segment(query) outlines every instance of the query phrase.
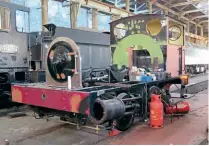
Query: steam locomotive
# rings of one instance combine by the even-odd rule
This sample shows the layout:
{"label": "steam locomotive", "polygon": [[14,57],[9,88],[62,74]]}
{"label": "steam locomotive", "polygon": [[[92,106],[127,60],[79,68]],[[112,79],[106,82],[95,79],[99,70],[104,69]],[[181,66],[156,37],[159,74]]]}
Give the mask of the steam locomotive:
{"label": "steam locomotive", "polygon": [[[148,101],[149,103],[151,94],[161,94],[164,101],[169,105],[171,96],[169,93],[169,89],[172,84],[181,84],[183,90],[185,84],[179,76],[182,72],[178,72],[179,66],[182,70],[182,59],[177,55],[173,57],[180,60],[177,64],[173,64],[172,77],[157,81],[153,81],[145,83],[141,83],[135,79],[132,80],[130,70],[132,66],[133,47],[136,46],[139,48],[146,49],[150,52],[151,62],[150,66],[154,68],[162,68],[166,70],[165,65],[172,62],[166,60],[171,50],[175,50],[178,55],[182,56],[182,52],[178,52],[179,44],[172,46],[166,50],[165,42],[167,31],[166,25],[161,28],[161,22],[168,22],[166,16],[160,15],[138,15],[117,20],[111,23],[111,28],[110,35],[105,33],[57,27],[51,23],[44,26],[48,29],[48,32],[34,33],[30,33],[30,38],[35,45],[31,46],[32,57],[31,61],[34,61],[36,66],[33,68],[37,69],[38,64],[37,60],[41,61],[40,67],[44,68],[46,72],[46,82],[40,83],[14,84],[12,87],[12,101],[23,104],[30,105],[39,118],[48,118],[55,115],[59,116],[61,120],[73,122],[77,125],[84,124],[89,121],[94,124],[99,125],[105,124],[105,129],[111,129],[115,126],[118,130],[124,131],[131,127],[135,117],[140,117],[141,120],[146,120],[149,110]],[[127,28],[125,33],[117,30],[120,23]],[[162,45],[154,41],[154,39],[161,39]],[[140,31],[145,29],[146,23],[148,31]],[[182,89],[180,97],[184,97]],[[36,55],[40,59],[33,59]],[[153,43],[151,45],[143,40]],[[146,53],[138,53],[147,56]],[[158,28],[151,28],[156,25]],[[132,27],[128,29],[130,24]],[[152,47],[155,47],[154,52]],[[181,40],[174,43],[181,42]]]}
{"label": "steam locomotive", "polygon": [[[23,28],[22,25],[17,23],[19,18],[24,18],[21,16],[26,16],[29,12],[29,8],[28,8],[21,6],[2,1],[0,1],[0,11],[1,13],[0,18],[1,16],[0,31],[1,36],[0,43],[0,107],[6,107],[10,106],[11,96],[11,83],[20,82],[27,82],[29,78],[28,79],[29,62],[28,64],[29,58],[29,48],[28,44],[29,36],[27,32],[26,28]],[[28,21],[24,19],[20,20],[24,23],[25,23]]]}
{"label": "steam locomotive", "polygon": [[[105,71],[95,72],[94,70],[94,75],[92,75],[92,68],[105,68],[111,65],[111,52],[110,47],[109,34],[97,32],[88,31],[80,30],[76,30],[65,28],[57,27],[53,24],[49,24],[44,26],[49,32],[29,32],[29,8],[23,6],[8,2],[0,1],[0,9],[3,14],[1,16],[0,31],[2,38],[0,41],[0,101],[0,107],[6,107],[11,105],[11,90],[11,84],[19,83],[32,82],[45,82],[45,66],[47,58],[45,54],[51,42],[58,37],[69,37],[73,39],[79,46],[82,50],[81,56],[83,60],[82,69],[86,71],[83,72],[83,78],[89,78],[89,76],[95,76],[95,74],[101,74]],[[85,57],[91,54],[95,57]]]}

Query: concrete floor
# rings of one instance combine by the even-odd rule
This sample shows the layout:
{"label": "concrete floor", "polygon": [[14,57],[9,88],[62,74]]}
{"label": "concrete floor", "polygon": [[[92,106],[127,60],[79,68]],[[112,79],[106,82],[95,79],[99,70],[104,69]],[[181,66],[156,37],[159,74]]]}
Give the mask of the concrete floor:
{"label": "concrete floor", "polygon": [[196,76],[190,78],[189,80],[189,84],[193,84],[203,81],[208,80],[208,73],[204,73],[206,74],[200,74]]}
{"label": "concrete floor", "polygon": [[205,130],[207,126],[208,122],[208,104],[207,100],[208,92],[204,91],[192,98],[188,100],[191,105],[191,112],[187,115],[179,119],[175,118],[172,124],[169,119],[165,119],[165,124],[163,129],[151,129],[145,124],[138,124],[132,127],[129,131],[121,133],[117,136],[113,137],[108,137],[106,132],[103,131],[97,134],[92,130],[82,129],[83,130],[78,130],[73,126],[61,123],[58,119],[53,119],[48,122],[44,120],[37,120],[32,117],[32,113],[28,112],[29,116],[16,118],[12,119],[5,117],[0,118],[0,127],[1,131],[0,136],[0,141],[9,140],[10,144],[20,144],[24,145],[28,144],[45,145],[52,144],[50,145],[60,144],[64,144],[68,145],[73,144],[120,144],[183,144],[196,144],[201,142],[205,136]]}
{"label": "concrete floor", "polygon": [[100,134],[102,133],[97,134],[92,130],[85,129],[79,130],[77,130],[75,126],[67,125],[69,124],[64,124],[57,119],[51,119],[48,123],[47,121],[42,119],[40,120],[36,119],[33,117],[31,112],[27,112],[28,116],[11,119],[7,117],[4,117],[0,118],[0,127],[1,131],[0,136],[0,143],[5,140],[7,139],[10,143],[11,144],[26,145],[58,145],[56,144],[64,145],[68,145],[75,144],[73,145],[86,144],[93,144],[98,141],[102,140],[108,135],[104,135],[107,133]]}
{"label": "concrete floor", "polygon": [[165,119],[165,121],[164,128],[160,129],[152,129],[147,126],[136,126],[131,130],[128,132],[121,134],[121,136],[115,137],[115,139],[114,140],[110,139],[107,144],[120,145],[136,145],[134,144],[141,145],[167,145],[171,144],[180,145],[193,145],[200,144],[204,139],[208,137],[206,133],[206,129],[208,126],[208,93],[207,91],[203,91],[198,94],[194,97],[188,100],[191,106],[191,110],[190,113],[185,116],[180,118],[180,119],[175,118],[175,119],[172,124],[169,119]]}

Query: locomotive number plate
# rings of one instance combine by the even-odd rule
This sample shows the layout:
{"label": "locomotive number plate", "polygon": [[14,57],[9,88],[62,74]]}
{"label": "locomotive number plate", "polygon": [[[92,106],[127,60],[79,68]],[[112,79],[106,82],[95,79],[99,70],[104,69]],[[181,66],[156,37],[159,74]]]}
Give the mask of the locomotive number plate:
{"label": "locomotive number plate", "polygon": [[0,44],[0,53],[6,53],[13,54],[17,54],[19,51],[19,47],[15,45],[11,44]]}

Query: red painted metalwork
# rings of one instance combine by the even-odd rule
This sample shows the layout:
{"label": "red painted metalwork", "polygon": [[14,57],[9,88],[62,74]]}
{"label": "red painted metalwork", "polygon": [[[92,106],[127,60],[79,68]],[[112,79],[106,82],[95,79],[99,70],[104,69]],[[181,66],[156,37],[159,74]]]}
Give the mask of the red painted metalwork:
{"label": "red painted metalwork", "polygon": [[109,136],[112,136],[110,137],[115,136],[119,134],[121,132],[116,129],[112,129],[114,130],[109,131]]}
{"label": "red painted metalwork", "polygon": [[36,106],[53,109],[69,112],[85,114],[88,115],[89,113],[89,103],[88,94],[87,92],[63,90],[61,91],[56,88],[44,88],[30,87],[14,85],[13,87],[12,85],[12,100],[15,102],[23,103],[24,104]]}
{"label": "red painted metalwork", "polygon": [[190,109],[189,103],[185,101],[182,101],[180,102],[175,105],[171,107],[172,106],[167,106],[166,109],[166,114],[171,114],[184,113],[188,113]]}
{"label": "red painted metalwork", "polygon": [[150,127],[155,128],[162,128],[163,126],[163,105],[161,101],[161,97],[162,96],[153,94],[151,95],[150,110]]}

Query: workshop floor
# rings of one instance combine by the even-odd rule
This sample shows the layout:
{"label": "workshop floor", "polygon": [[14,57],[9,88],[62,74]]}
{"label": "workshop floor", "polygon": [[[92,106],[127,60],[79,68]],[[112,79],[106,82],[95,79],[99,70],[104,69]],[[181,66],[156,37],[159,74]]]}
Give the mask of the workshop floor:
{"label": "workshop floor", "polygon": [[10,119],[6,117],[2,118],[0,118],[0,130],[1,128],[0,137],[0,144],[7,139],[10,143],[10,144],[27,145],[60,145],[69,145],[74,144],[72,145],[89,144],[93,144],[93,143],[103,139],[106,135],[97,134],[93,131],[83,130],[77,130],[75,126],[73,126],[66,124],[61,123],[58,119],[53,119],[48,122],[45,120],[37,120],[33,117],[31,113],[29,111],[29,116]]}
{"label": "workshop floor", "polygon": [[141,125],[133,127],[129,132],[126,132],[118,136],[113,139],[109,139],[108,144],[119,145],[167,145],[171,144],[180,145],[187,145],[198,144],[202,142],[207,136],[206,129],[208,126],[208,92],[206,91],[202,91],[195,96],[188,100],[191,106],[191,110],[190,113],[183,117],[180,117],[180,119],[175,118],[173,122],[171,123],[169,119],[165,119],[165,121],[164,128],[160,129],[152,129],[147,126],[147,125],[142,127]]}

